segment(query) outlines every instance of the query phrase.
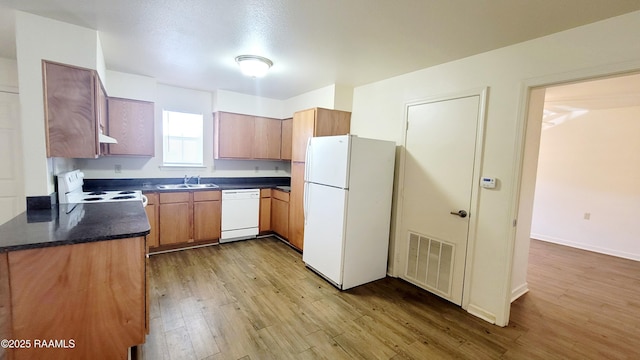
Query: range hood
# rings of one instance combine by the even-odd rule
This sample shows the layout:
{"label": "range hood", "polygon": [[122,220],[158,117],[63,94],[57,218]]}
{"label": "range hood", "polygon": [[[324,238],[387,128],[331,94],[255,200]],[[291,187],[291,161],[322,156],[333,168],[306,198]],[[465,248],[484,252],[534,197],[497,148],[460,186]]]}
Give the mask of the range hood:
{"label": "range hood", "polygon": [[100,130],[99,135],[99,143],[116,144],[119,142],[114,138],[104,135]]}

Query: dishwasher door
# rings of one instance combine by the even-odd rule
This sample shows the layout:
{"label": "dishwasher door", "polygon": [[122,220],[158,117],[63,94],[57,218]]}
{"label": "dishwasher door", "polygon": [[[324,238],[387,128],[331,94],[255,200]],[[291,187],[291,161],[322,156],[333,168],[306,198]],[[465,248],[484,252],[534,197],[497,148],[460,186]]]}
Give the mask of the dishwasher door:
{"label": "dishwasher door", "polygon": [[221,233],[220,243],[255,237],[258,233],[260,197],[260,189],[239,189],[237,190],[222,190]]}

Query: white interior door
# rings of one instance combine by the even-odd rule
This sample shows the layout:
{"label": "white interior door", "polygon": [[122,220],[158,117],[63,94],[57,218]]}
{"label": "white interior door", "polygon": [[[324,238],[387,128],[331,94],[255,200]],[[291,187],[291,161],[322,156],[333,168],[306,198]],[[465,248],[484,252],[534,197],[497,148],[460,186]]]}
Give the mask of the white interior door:
{"label": "white interior door", "polygon": [[4,223],[18,214],[25,210],[26,204],[23,186],[21,140],[19,110],[19,98],[18,94],[5,92],[0,91],[0,200],[0,224]]}
{"label": "white interior door", "polygon": [[404,278],[409,281],[461,306],[470,217],[476,216],[470,210],[473,186],[476,143],[479,118],[480,95],[471,96],[412,105],[408,107],[408,129],[406,135],[406,150],[402,207],[402,241],[406,241]]}

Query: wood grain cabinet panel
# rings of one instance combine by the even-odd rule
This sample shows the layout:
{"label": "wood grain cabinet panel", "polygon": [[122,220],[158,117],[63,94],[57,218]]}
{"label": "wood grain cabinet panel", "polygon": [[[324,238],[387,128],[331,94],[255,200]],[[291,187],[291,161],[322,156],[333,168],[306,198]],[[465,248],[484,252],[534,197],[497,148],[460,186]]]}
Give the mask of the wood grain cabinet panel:
{"label": "wood grain cabinet panel", "polygon": [[95,70],[88,69],[46,61],[43,61],[44,100],[45,110],[47,157],[82,158],[96,158],[100,153],[98,138],[98,122],[99,110],[96,104],[96,97],[98,84]]}
{"label": "wood grain cabinet panel", "polygon": [[146,302],[145,255],[145,237],[140,237],[9,252],[8,257],[10,276],[14,339],[45,339],[74,340],[74,348],[38,348],[22,349],[13,352],[14,359],[127,359],[128,348],[145,342]]}
{"label": "wood grain cabinet panel", "polygon": [[[0,253],[0,339],[13,339],[12,333],[11,310],[11,293],[10,293],[8,260],[7,253]],[[9,358],[8,350],[0,346],[0,359],[4,360]]]}
{"label": "wood grain cabinet panel", "polygon": [[109,97],[107,101],[108,107],[108,135],[117,139],[118,144],[108,144],[108,155],[155,156],[154,119],[154,103],[145,101]]}
{"label": "wood grain cabinet panel", "polygon": [[281,130],[282,120],[262,117],[254,117],[254,126],[253,159],[280,159],[280,151],[282,135]]}
{"label": "wood grain cabinet panel", "polygon": [[214,153],[214,159],[228,158],[245,159],[251,159],[253,155],[254,125],[254,117],[246,115],[222,112],[218,112],[213,115],[215,120]]}
{"label": "wood grain cabinet panel", "polygon": [[305,163],[301,162],[293,162],[291,165],[291,189],[289,207],[289,218],[288,239],[291,245],[302,251],[303,249],[304,227],[304,211],[303,207],[304,185],[304,177]]}
{"label": "wood grain cabinet panel", "polygon": [[293,118],[282,120],[281,127],[282,127],[281,134],[281,150],[280,159],[285,160],[292,160],[291,150],[292,152],[292,128]]}
{"label": "wood grain cabinet panel", "polygon": [[186,202],[161,203],[159,209],[159,230],[160,228],[159,241],[160,245],[170,245],[190,242],[192,238],[191,233],[192,228],[191,221],[191,203]]}
{"label": "wood grain cabinet panel", "polygon": [[260,197],[259,220],[259,233],[267,232],[272,230],[271,221],[271,201],[272,189],[260,189]]}
{"label": "wood grain cabinet panel", "polygon": [[200,241],[219,239],[221,234],[221,191],[198,191],[193,193],[194,199],[193,207],[194,227],[194,241]]}
{"label": "wood grain cabinet panel", "polygon": [[285,192],[277,190],[273,190],[273,195],[271,199],[271,205],[272,209],[271,213],[272,219],[272,230],[279,235],[285,239],[289,239],[289,194]]}
{"label": "wood grain cabinet panel", "polygon": [[152,249],[159,246],[158,225],[158,217],[159,199],[157,193],[148,193],[144,195],[148,198],[148,203],[145,209],[150,226],[151,230],[147,237],[147,246]]}

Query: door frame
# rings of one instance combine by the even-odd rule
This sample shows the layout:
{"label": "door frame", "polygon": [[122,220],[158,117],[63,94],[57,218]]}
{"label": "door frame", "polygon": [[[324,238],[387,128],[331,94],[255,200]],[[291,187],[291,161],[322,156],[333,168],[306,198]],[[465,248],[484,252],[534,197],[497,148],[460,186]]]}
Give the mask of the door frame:
{"label": "door frame", "polygon": [[529,116],[529,109],[531,105],[531,92],[538,88],[546,88],[552,86],[581,82],[601,78],[612,77],[640,73],[640,61],[604,65],[563,73],[557,73],[533,78],[525,79],[520,82],[520,99],[516,121],[516,128],[514,150],[513,179],[514,183],[511,199],[511,207],[509,211],[513,224],[508,242],[509,246],[508,252],[512,255],[508,258],[505,270],[508,275],[507,284],[510,288],[505,293],[503,312],[501,316],[505,326],[508,322],[512,299],[512,275],[514,267],[514,258],[516,247],[518,227],[531,226],[531,219],[519,218],[520,200],[523,195],[523,172],[525,168],[525,150],[531,133],[527,134],[527,127],[530,121]]}
{"label": "door frame", "polygon": [[487,102],[489,87],[481,87],[453,93],[443,94],[412,101],[405,103],[402,126],[402,146],[400,152],[400,163],[398,169],[398,193],[395,211],[397,215],[395,221],[395,239],[393,249],[393,261],[391,269],[391,275],[405,280],[407,251],[408,251],[407,240],[402,233],[403,216],[402,211],[403,207],[406,155],[406,148],[409,108],[416,105],[426,104],[475,96],[479,97],[478,115],[477,120],[475,155],[472,173],[472,185],[470,206],[469,229],[467,239],[466,259],[465,263],[462,302],[462,308],[466,310],[469,304],[469,298],[471,271],[473,267],[473,254],[475,247],[477,220],[475,215],[480,207],[478,202],[480,174],[484,157],[484,137],[486,121]]}

